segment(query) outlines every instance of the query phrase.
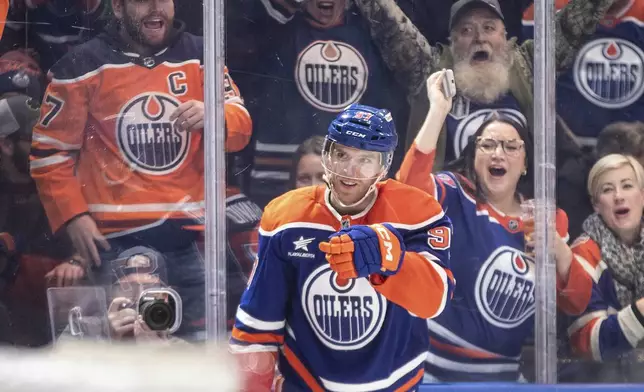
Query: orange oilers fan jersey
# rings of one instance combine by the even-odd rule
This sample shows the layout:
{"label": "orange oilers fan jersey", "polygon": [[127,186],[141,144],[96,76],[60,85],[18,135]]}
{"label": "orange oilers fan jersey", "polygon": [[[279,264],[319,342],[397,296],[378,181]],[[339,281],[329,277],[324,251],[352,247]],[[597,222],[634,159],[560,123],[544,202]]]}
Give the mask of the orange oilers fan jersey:
{"label": "orange oilers fan jersey", "polygon": [[[204,179],[203,131],[185,132],[174,126],[169,117],[179,105],[190,100],[203,101],[202,38],[180,32],[167,48],[150,57],[143,57],[119,50],[119,41],[106,33],[75,48],[52,68],[50,84],[43,100],[40,122],[34,127],[31,164],[31,170],[53,230],[57,230],[66,222],[78,214],[90,212],[103,233],[127,230],[167,219],[184,218],[200,220],[203,215]],[[238,94],[233,98],[233,116],[226,114],[227,122],[235,132],[250,135],[250,119]]]}

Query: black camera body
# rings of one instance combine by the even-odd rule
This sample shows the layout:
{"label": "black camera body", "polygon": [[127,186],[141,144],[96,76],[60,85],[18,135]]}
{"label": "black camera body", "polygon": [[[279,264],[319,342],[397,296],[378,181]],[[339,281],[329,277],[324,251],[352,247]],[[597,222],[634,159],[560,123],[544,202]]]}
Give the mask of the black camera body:
{"label": "black camera body", "polygon": [[136,309],[138,314],[150,329],[154,331],[173,333],[180,327],[182,319],[182,305],[181,298],[176,291],[169,288],[154,288],[144,290],[140,295],[136,305]]}

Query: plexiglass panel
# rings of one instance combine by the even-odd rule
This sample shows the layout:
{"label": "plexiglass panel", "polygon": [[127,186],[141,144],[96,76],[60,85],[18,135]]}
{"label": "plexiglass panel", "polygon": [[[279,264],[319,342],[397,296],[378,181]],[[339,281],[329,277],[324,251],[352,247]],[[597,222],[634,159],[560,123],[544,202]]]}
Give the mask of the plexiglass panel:
{"label": "plexiglass panel", "polygon": [[[588,2],[579,6],[596,11],[593,18],[581,11],[569,12],[575,1],[556,1],[557,25],[554,61],[559,73],[556,81],[557,189],[557,204],[568,214],[570,239],[567,246],[555,246],[558,297],[559,353],[558,381],[564,383],[641,383],[642,360],[640,350],[643,322],[639,275],[642,207],[641,154],[643,129],[640,117],[644,88],[642,19],[643,1],[625,1]],[[570,32],[562,22],[566,19],[574,20],[575,26],[587,25],[583,39],[570,40]],[[535,8],[531,7],[524,14],[523,23],[525,34],[530,35],[539,21],[533,18]]]}
{"label": "plexiglass panel", "polygon": [[[644,65],[644,0],[461,0],[457,1],[363,0],[14,0],[0,3],[0,272],[0,341],[7,346],[60,350],[71,342],[93,345],[78,356],[122,343],[189,350],[193,362],[209,337],[231,352],[210,357],[230,378],[212,381],[213,390],[437,390],[446,383],[516,389],[518,383],[643,383],[641,341],[644,336],[644,276],[641,226],[644,203]],[[238,389],[231,364],[237,364],[243,386]],[[169,357],[158,356],[159,365],[175,366]],[[13,354],[3,350],[2,362],[13,363]],[[128,364],[145,354],[130,351]]]}
{"label": "plexiglass panel", "polygon": [[201,29],[203,14],[201,1],[143,0],[17,0],[9,3],[0,49],[0,121],[2,217],[2,291],[0,299],[3,343],[23,347],[55,347],[61,341],[154,342],[162,345],[205,341],[206,286],[203,252],[204,234],[204,42]]}

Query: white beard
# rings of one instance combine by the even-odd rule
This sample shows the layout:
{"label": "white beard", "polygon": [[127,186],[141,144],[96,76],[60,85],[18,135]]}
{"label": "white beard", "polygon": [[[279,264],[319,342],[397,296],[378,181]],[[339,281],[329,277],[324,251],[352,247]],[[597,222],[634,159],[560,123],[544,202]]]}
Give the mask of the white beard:
{"label": "white beard", "polygon": [[510,85],[510,80],[509,73],[512,62],[509,52],[501,55],[495,54],[493,60],[475,65],[471,65],[469,55],[467,59],[458,59],[455,55],[454,76],[457,90],[462,96],[477,102],[487,104],[493,103],[509,91]]}

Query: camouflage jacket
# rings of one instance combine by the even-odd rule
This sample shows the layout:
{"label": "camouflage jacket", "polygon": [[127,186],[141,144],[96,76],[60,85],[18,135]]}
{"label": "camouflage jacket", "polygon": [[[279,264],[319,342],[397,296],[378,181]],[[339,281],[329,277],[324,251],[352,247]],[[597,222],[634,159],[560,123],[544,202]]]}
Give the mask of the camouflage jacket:
{"label": "camouflage jacket", "polygon": [[[410,127],[407,133],[407,148],[411,144],[424,120],[429,107],[425,86],[426,79],[434,72],[443,68],[452,68],[453,62],[450,51],[442,45],[431,46],[425,38],[396,4],[394,0],[354,0],[363,16],[369,23],[372,36],[379,48],[384,61],[394,73],[398,81],[407,91],[410,97],[412,108]],[[579,49],[594,32],[597,25],[615,0],[572,0],[567,6],[557,13],[556,22],[556,37],[555,58],[556,68],[559,72],[571,66]],[[511,93],[517,99],[528,122],[532,125],[533,113],[533,88],[534,42],[530,39],[519,45],[512,39],[513,64],[510,77]],[[444,146],[444,136],[438,146],[436,167],[441,168]],[[568,134],[569,142],[575,143],[572,134]],[[569,133],[562,130],[558,125],[558,132]]]}

